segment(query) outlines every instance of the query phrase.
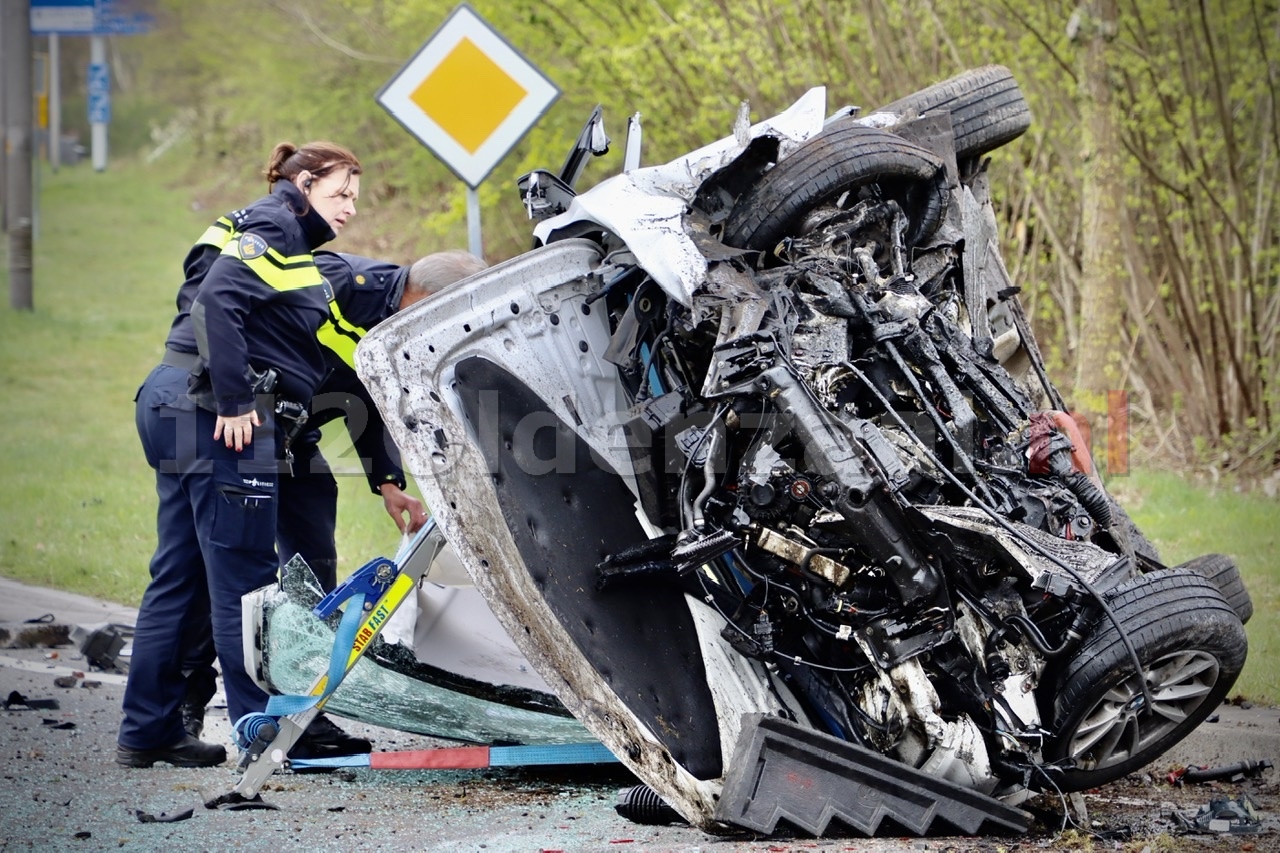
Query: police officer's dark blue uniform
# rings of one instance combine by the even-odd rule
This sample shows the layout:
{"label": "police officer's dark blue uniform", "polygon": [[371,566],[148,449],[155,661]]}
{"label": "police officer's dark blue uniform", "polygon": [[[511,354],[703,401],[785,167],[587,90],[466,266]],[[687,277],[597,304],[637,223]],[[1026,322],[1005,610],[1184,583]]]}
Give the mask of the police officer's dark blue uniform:
{"label": "police officer's dark blue uniform", "polygon": [[[436,253],[407,266],[350,254],[323,251],[315,253],[316,263],[334,290],[329,316],[317,335],[326,348],[328,377],[312,404],[312,423],[322,424],[343,416],[373,492],[382,495],[388,511],[403,530],[414,531],[427,519],[422,503],[404,494],[405,480],[399,454],[365,386],[354,369],[354,349],[367,330],[436,289],[483,269],[484,261],[462,250]],[[296,552],[303,555],[326,591],[337,581],[335,540],[337,484],[318,447],[319,431],[311,432],[297,452],[299,464],[281,476],[281,517],[277,527],[282,559]]]}
{"label": "police officer's dark blue uniform", "polygon": [[[157,519],[158,547],[151,563],[152,579],[139,610],[116,761],[129,766],[149,766],[158,760],[184,766],[204,766],[225,761],[225,750],[186,735],[178,710],[184,694],[181,666],[195,624],[206,630],[210,616],[232,718],[263,710],[267,697],[244,670],[239,599],[245,593],[276,580],[275,533],[279,431],[268,405],[249,444],[247,418],[261,403],[252,384],[253,372],[277,371],[276,398],[307,402],[323,377],[324,361],[314,333],[328,314],[329,295],[311,253],[334,236],[334,227],[353,214],[359,164],[346,150],[328,144],[329,165],[316,175],[347,175],[341,202],[326,202],[323,213],[277,166],[299,173],[296,161],[273,162],[272,193],[219,223],[229,238],[216,254],[211,240],[202,240],[189,255],[165,362],[152,371],[137,395],[137,422],[148,461],[156,470],[160,503]],[[193,403],[186,384],[196,341],[212,385],[204,409]],[[302,156],[304,152],[281,145],[276,157]],[[233,436],[243,449],[226,446]]]}
{"label": "police officer's dark blue uniform", "polygon": [[[201,282],[228,242],[243,226],[247,211],[241,208],[221,217],[198,238],[183,263],[185,277],[176,297],[177,310],[166,340],[164,357],[144,383],[135,398],[135,422],[149,464],[160,473],[162,463],[176,471],[176,447],[170,447],[170,436],[180,419],[194,418],[195,404],[187,395],[190,374],[200,361],[189,313]],[[185,651],[184,670],[189,670],[188,693],[202,697],[198,703],[202,713],[193,732],[185,719],[184,727],[198,738],[204,707],[216,691],[216,673],[212,666],[215,655],[211,636],[207,588],[202,586],[194,592],[181,646]],[[159,545],[150,568],[153,578],[158,568],[168,574],[176,564],[189,566],[191,571],[204,571],[204,561],[190,508],[167,497],[168,490],[158,478],[157,488],[160,497],[157,522]]]}
{"label": "police officer's dark blue uniform", "polygon": [[[425,520],[425,511],[420,502],[403,494],[406,484],[399,452],[387,434],[380,415],[351,364],[354,346],[367,329],[397,310],[410,267],[352,255],[316,251],[314,260],[334,292],[329,315],[317,335],[324,345],[326,379],[312,401],[307,431],[293,441],[294,462],[280,469],[277,480],[277,542],[281,564],[298,553],[307,563],[325,593],[336,586],[337,558],[335,537],[338,485],[320,449],[320,426],[343,416],[372,491],[382,496],[400,524],[398,510],[405,509],[414,528]],[[185,729],[195,737],[201,732],[205,707],[216,691],[213,642],[207,630],[192,632],[183,669],[188,672],[186,696],[181,707]],[[179,311],[169,336],[167,361],[182,362],[174,353],[195,353],[195,340],[188,313],[182,309],[192,301],[207,246],[221,247],[235,227],[239,211],[225,216],[207,230],[188,262],[195,271],[179,291]],[[319,717],[290,755],[294,758],[370,751],[372,743],[342,732]]]}
{"label": "police officer's dark blue uniform", "polygon": [[[372,492],[381,496],[387,485],[402,493],[407,485],[399,452],[388,435],[379,412],[353,367],[353,350],[365,331],[397,311],[410,267],[360,256],[323,251],[315,253],[316,264],[334,291],[329,316],[317,334],[325,347],[326,379],[313,400],[306,432],[295,445],[295,464],[281,475],[277,532],[281,561],[299,553],[315,574],[322,589],[329,592],[336,584],[337,555],[335,537],[338,485],[320,449],[320,426],[343,417]],[[411,501],[416,511],[422,511],[416,499]]]}

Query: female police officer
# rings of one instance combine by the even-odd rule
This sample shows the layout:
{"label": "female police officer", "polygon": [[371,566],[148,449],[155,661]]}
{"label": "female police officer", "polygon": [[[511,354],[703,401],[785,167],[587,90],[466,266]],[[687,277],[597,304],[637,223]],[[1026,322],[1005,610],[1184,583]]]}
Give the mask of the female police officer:
{"label": "female police officer", "polygon": [[[179,295],[180,315],[168,342],[165,360],[146,380],[137,397],[138,426],[148,460],[157,473],[158,543],[135,631],[116,760],[125,766],[146,767],[159,760],[179,766],[212,766],[225,760],[225,748],[186,735],[179,710],[185,687],[181,672],[184,656],[209,613],[231,719],[264,710],[267,698],[245,670],[241,636],[240,596],[275,581],[278,564],[275,543],[278,459],[287,456],[288,423],[275,413],[309,401],[323,378],[324,360],[315,332],[328,315],[329,294],[311,253],[334,237],[356,212],[361,167],[353,153],[333,143],[313,142],[298,148],[287,142],[276,146],[266,172],[271,192],[220,223],[225,233],[218,239],[203,238],[186,258],[188,307]],[[188,395],[187,379],[192,367],[197,378]]]}

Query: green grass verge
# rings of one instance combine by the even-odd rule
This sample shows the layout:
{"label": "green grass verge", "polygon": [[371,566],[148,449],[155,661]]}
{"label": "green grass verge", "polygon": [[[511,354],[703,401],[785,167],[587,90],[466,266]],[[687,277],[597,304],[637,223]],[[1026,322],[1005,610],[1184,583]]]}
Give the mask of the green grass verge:
{"label": "green grass verge", "polygon": [[[154,477],[143,459],[133,424],[132,394],[161,353],[185,252],[213,215],[192,210],[190,193],[167,185],[169,167],[120,162],[97,174],[86,164],[41,176],[39,236],[35,254],[35,312],[0,311],[0,388],[8,415],[0,420],[0,482],[0,575],[136,605],[144,589],[154,538]],[[1173,474],[1143,469],[1110,483],[1139,525],[1173,563],[1210,551],[1235,556],[1255,601],[1255,616],[1247,628],[1252,649],[1237,691],[1257,701],[1280,701],[1280,673],[1277,607],[1277,502],[1263,497],[1195,487]],[[340,574],[346,574],[370,558],[395,552],[400,537],[360,475],[340,473],[339,541]],[[323,446],[335,469],[350,471],[350,442],[331,424]],[[0,282],[8,293],[7,241],[0,245]]]}
{"label": "green grass verge", "polygon": [[1223,553],[1235,558],[1254,605],[1254,615],[1246,627],[1250,647],[1247,663],[1234,692],[1256,702],[1279,702],[1280,694],[1280,570],[1276,557],[1280,550],[1280,502],[1257,494],[1242,494],[1231,489],[1194,486],[1176,474],[1152,468],[1136,470],[1131,477],[1114,479],[1108,484],[1146,536],[1159,548],[1163,562],[1174,565],[1206,553]]}

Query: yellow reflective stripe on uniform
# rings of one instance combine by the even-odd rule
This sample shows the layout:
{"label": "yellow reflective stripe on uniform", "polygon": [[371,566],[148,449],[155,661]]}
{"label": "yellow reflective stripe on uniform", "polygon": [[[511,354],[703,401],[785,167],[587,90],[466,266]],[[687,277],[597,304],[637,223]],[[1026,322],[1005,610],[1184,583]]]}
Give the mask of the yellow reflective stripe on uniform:
{"label": "yellow reflective stripe on uniform", "polygon": [[344,363],[354,368],[354,354],[356,346],[366,330],[351,324],[343,317],[335,300],[329,300],[329,316],[317,331],[317,337],[321,343],[341,358]]}
{"label": "yellow reflective stripe on uniform", "polygon": [[207,228],[194,245],[209,245],[220,248],[224,247],[234,235],[234,225],[227,217],[220,217],[215,223]]}
{"label": "yellow reflective stripe on uniform", "polygon": [[289,291],[322,284],[324,280],[311,254],[286,257],[269,247],[263,255],[250,259],[241,258],[238,242],[228,242],[221,253],[239,259],[272,288],[279,291]]}

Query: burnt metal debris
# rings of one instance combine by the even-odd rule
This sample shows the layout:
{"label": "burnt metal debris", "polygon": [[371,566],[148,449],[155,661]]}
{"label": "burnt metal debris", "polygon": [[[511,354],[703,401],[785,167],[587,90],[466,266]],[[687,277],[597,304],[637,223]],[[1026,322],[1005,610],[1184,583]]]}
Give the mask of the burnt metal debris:
{"label": "burnt metal debris", "polygon": [[1171,772],[1168,777],[1171,784],[1180,785],[1220,781],[1238,782],[1248,778],[1256,778],[1274,767],[1273,762],[1267,759],[1247,760],[1228,765],[1214,767],[1206,766],[1190,766]]}
{"label": "burnt metal debris", "polygon": [[1260,833],[1262,829],[1262,822],[1259,816],[1257,803],[1246,793],[1235,799],[1224,797],[1215,797],[1194,813],[1175,811],[1171,814],[1181,831],[1188,833],[1240,834],[1249,835]]}
{"label": "burnt metal debris", "polygon": [[2,703],[5,710],[12,711],[37,710],[58,710],[60,705],[57,699],[40,699],[30,698],[18,691],[14,690],[9,693]]}

